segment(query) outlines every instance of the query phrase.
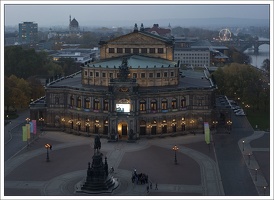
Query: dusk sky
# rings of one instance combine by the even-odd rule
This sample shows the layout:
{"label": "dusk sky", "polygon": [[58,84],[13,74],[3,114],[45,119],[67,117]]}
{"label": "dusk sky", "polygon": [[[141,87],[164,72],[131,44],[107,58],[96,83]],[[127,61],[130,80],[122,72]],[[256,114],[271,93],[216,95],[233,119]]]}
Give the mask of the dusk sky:
{"label": "dusk sky", "polygon": [[94,24],[99,25],[99,23],[106,25],[110,22],[116,22],[119,26],[124,20],[124,24],[133,23],[148,19],[154,20],[161,19],[206,18],[237,18],[260,19],[269,19],[269,5],[255,5],[253,1],[248,4],[237,5],[234,0],[233,4],[228,4],[214,5],[206,4],[203,5],[199,4],[159,5],[155,5],[157,2],[153,5],[107,5],[52,5],[17,5],[13,4],[4,6],[5,9],[4,20],[6,26],[15,26],[24,21],[30,21],[38,23],[40,27],[43,26],[68,26],[69,16],[70,15],[78,21],[80,26],[86,26],[90,24]]}

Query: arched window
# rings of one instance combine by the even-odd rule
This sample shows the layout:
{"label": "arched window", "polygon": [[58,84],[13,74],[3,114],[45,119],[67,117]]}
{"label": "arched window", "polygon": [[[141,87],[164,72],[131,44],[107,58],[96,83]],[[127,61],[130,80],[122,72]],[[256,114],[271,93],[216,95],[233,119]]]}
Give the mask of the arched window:
{"label": "arched window", "polygon": [[73,106],[74,106],[74,97],[72,95],[70,98],[70,105]]}
{"label": "arched window", "polygon": [[146,101],[144,100],[140,100],[140,111],[145,111],[146,109]]}
{"label": "arched window", "polygon": [[104,111],[108,111],[109,108],[109,104],[107,99],[104,100],[103,109]]}
{"label": "arched window", "polygon": [[91,99],[87,98],[85,100],[85,107],[86,109],[90,109],[90,100]]}
{"label": "arched window", "polygon": [[150,108],[152,111],[156,111],[157,109],[157,101],[155,100],[151,100],[151,104]]}
{"label": "arched window", "polygon": [[77,99],[77,107],[80,108],[81,108],[81,99],[80,95]]}
{"label": "arched window", "polygon": [[94,99],[94,104],[93,102],[94,105],[93,106],[94,110],[99,110],[100,108],[100,103],[99,99]]}
{"label": "arched window", "polygon": [[162,110],[167,110],[168,108],[168,104],[167,99],[163,99],[162,102]]}
{"label": "arched window", "polygon": [[177,99],[175,98],[173,98],[171,104],[172,109],[177,109]]}
{"label": "arched window", "polygon": [[184,97],[182,97],[181,102],[181,108],[186,108],[186,98]]}

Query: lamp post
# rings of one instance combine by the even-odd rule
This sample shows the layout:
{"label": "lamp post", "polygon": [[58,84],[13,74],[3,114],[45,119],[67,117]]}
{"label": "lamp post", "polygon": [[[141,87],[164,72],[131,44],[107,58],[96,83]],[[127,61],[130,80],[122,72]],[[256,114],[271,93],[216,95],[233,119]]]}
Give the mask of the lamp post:
{"label": "lamp post", "polygon": [[250,159],[251,153],[249,153],[248,156],[248,165],[250,165]]}
{"label": "lamp post", "polygon": [[230,120],[227,121],[227,122],[229,133],[230,135],[231,129],[232,121]]}
{"label": "lamp post", "polygon": [[70,132],[71,134],[72,124],[73,122],[71,118],[68,122],[70,125]]}
{"label": "lamp post", "polygon": [[63,117],[61,120],[63,124],[63,131],[65,131],[65,119]]}
{"label": "lamp post", "polygon": [[257,181],[257,173],[258,169],[256,167],[255,172],[255,181]]}
{"label": "lamp post", "polygon": [[51,150],[52,149],[52,145],[47,143],[47,144],[44,145],[47,150],[47,154],[46,161],[49,162],[50,161],[49,158],[49,150],[48,152],[49,148]]}
{"label": "lamp post", "polygon": [[217,132],[217,127],[218,121],[214,121],[211,123],[213,123],[215,131],[216,134]]}
{"label": "lamp post", "polygon": [[27,125],[30,121],[30,118],[26,118]]}
{"label": "lamp post", "polygon": [[251,107],[248,105],[249,104],[245,105],[246,110],[246,114],[247,116],[248,109]]}
{"label": "lamp post", "polygon": [[191,121],[190,119],[191,129],[195,128],[194,127],[194,120],[192,119]]}
{"label": "lamp post", "polygon": [[152,125],[150,124],[147,126],[149,130],[149,137],[151,137]]}
{"label": "lamp post", "polygon": [[245,150],[244,147],[245,140],[244,142],[244,140],[242,141],[243,147],[243,152]]}
{"label": "lamp post", "polygon": [[78,132],[77,130],[78,134],[79,135],[80,135],[79,131],[80,131],[81,122],[79,121],[76,122],[76,123],[78,126]]}
{"label": "lamp post", "polygon": [[44,118],[42,118],[42,117],[38,119],[39,121],[41,126],[43,126]]}
{"label": "lamp post", "polygon": [[177,162],[177,154],[176,153],[179,148],[175,145],[172,149],[174,150],[175,154],[175,160],[174,158],[175,165],[179,164]]}
{"label": "lamp post", "polygon": [[85,124],[86,126],[87,135],[89,138],[90,134],[89,136],[89,130],[90,124],[88,119]]}

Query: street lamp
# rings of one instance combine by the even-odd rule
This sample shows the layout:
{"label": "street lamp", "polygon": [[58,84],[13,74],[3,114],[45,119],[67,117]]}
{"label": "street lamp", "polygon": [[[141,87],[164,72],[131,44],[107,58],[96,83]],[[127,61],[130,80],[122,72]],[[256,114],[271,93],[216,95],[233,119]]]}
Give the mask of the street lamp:
{"label": "street lamp", "polygon": [[193,130],[194,126],[194,120],[192,120],[194,119],[190,120],[191,127]]}
{"label": "street lamp", "polygon": [[85,124],[86,126],[87,135],[89,138],[89,128],[90,126],[89,119],[88,119]]}
{"label": "street lamp", "polygon": [[230,135],[231,129],[232,121],[231,120],[227,121],[227,122],[229,133]]}
{"label": "street lamp", "polygon": [[248,165],[250,165],[250,159],[251,153],[249,153],[248,156]]}
{"label": "street lamp", "polygon": [[80,131],[81,122],[79,121],[76,122],[76,123],[78,126],[78,135],[80,135],[79,131]]}
{"label": "street lamp", "polygon": [[71,118],[68,122],[70,125],[70,132],[71,134],[72,124],[73,122]]}
{"label": "street lamp", "polygon": [[174,150],[175,154],[175,160],[174,158],[175,165],[179,164],[177,162],[177,157],[176,153],[179,148],[175,145],[172,149]]}
{"label": "street lamp", "polygon": [[50,161],[49,158],[49,150],[48,152],[49,148],[51,150],[52,149],[52,145],[47,143],[47,144],[44,145],[47,150],[47,154],[46,161],[49,162]]}
{"label": "street lamp", "polygon": [[149,130],[149,138],[151,136],[152,126],[150,123],[147,127]]}
{"label": "street lamp", "polygon": [[65,131],[65,119],[63,117],[61,120],[63,124],[63,131]]}
{"label": "street lamp", "polygon": [[244,140],[242,141],[243,147],[243,152],[244,150],[244,145],[245,141]]}
{"label": "street lamp", "polygon": [[248,110],[250,107],[248,104],[245,106],[246,110],[246,115],[248,111]]}
{"label": "street lamp", "polygon": [[214,121],[211,123],[213,123],[215,131],[216,134],[217,131],[217,127],[218,121]]}
{"label": "street lamp", "polygon": [[30,118],[26,118],[27,125],[30,121]]}

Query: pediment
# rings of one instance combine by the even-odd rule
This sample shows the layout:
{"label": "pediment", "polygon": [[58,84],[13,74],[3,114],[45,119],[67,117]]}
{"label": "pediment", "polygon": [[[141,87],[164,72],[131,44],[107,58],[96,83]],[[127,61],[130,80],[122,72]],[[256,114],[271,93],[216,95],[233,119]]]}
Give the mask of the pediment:
{"label": "pediment", "polygon": [[128,44],[132,45],[133,43],[134,45],[138,44],[142,45],[143,44],[162,44],[162,45],[166,43],[166,42],[162,40],[152,36],[140,33],[141,32],[134,32],[129,34],[121,36],[112,40],[107,43],[110,44],[124,44],[122,45]]}

